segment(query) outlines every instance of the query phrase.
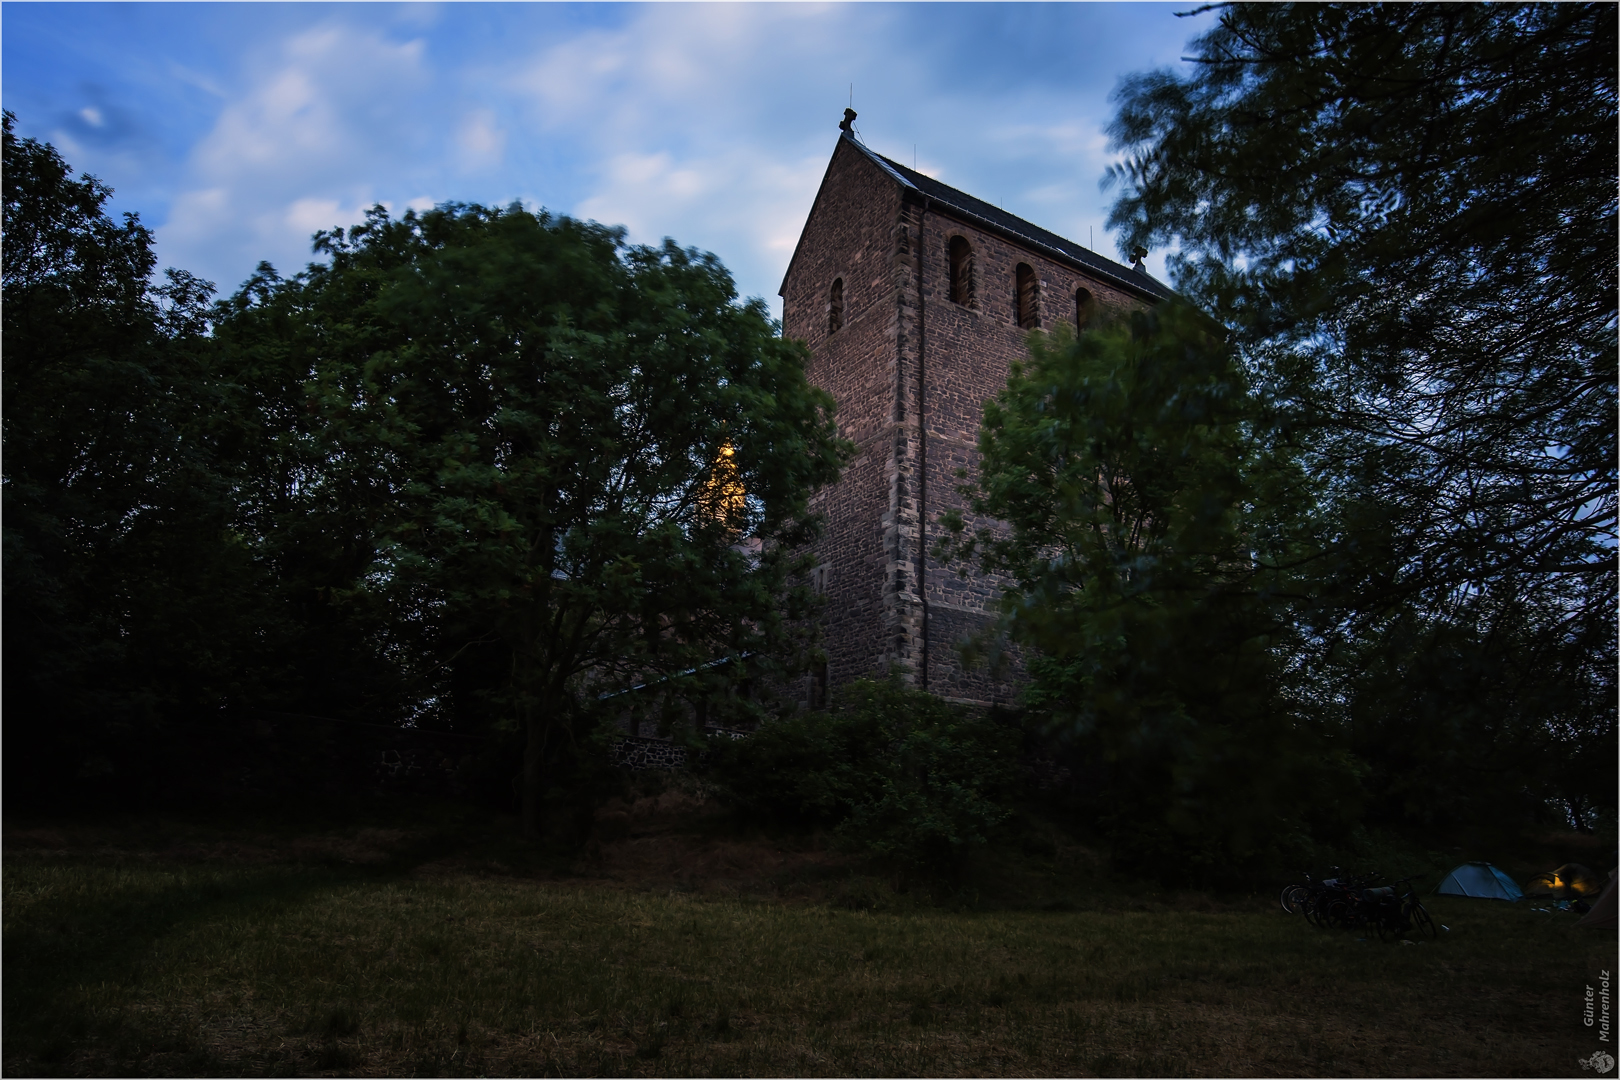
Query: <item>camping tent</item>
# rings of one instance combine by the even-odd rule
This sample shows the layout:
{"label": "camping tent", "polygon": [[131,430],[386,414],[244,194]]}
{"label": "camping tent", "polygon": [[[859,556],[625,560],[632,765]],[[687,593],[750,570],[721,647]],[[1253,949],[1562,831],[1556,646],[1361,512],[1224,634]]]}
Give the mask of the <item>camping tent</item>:
{"label": "camping tent", "polygon": [[1435,891],[1439,894],[1501,899],[1515,901],[1523,898],[1523,894],[1513,880],[1491,864],[1483,862],[1471,862],[1458,867],[1445,877]]}
{"label": "camping tent", "polygon": [[1555,871],[1538,875],[1527,882],[1524,891],[1526,896],[1549,896],[1555,899],[1595,899],[1600,895],[1606,882],[1582,864],[1564,864]]}
{"label": "camping tent", "polygon": [[1611,871],[1610,878],[1604,890],[1592,908],[1576,925],[1589,928],[1611,930],[1620,928],[1620,924],[1617,920],[1616,879],[1615,872]]}

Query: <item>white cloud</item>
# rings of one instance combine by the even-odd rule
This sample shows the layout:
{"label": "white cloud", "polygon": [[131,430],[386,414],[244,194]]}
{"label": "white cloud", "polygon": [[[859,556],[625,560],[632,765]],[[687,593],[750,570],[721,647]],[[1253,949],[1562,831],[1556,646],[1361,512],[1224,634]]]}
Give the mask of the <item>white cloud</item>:
{"label": "white cloud", "polygon": [[85,147],[66,130],[58,128],[50,132],[48,140],[68,162],[81,162],[86,160],[90,155]]}
{"label": "white cloud", "polygon": [[[318,231],[347,226],[362,219],[372,203],[368,201],[358,201],[346,207],[335,199],[304,198],[296,200],[286,208],[282,216],[282,221],[300,236],[307,237]],[[389,202],[383,201],[384,208],[391,208]]]}
{"label": "white cloud", "polygon": [[[504,29],[518,44],[499,53],[438,30],[474,9],[450,5],[356,26],[322,8],[296,34],[263,42],[237,62],[237,88],[207,87],[223,101],[212,128],[193,148],[158,236],[162,260],[217,279],[227,291],[263,257],[290,271],[308,260],[310,232],[355,222],[374,201],[423,209],[444,198],[504,204],[514,200],[626,227],[632,242],[658,243],[666,236],[718,253],[736,276],[741,293],[773,298],[837,137],[836,125],[853,84],[858,129],[874,149],[1086,244],[1093,227],[1106,254],[1106,196],[1096,186],[1109,158],[1103,127],[1111,114],[1098,65],[1111,44],[1054,60],[1038,73],[1020,61],[1016,10],[966,5],[941,15],[903,5],[651,5],[591,17],[586,30],[546,8],[501,9]],[[1082,5],[1037,10],[1040,19],[1095,20],[1104,29],[1141,11]],[[1142,67],[1166,49],[1161,42],[1139,48]],[[1183,29],[1166,13],[1167,35]]]}
{"label": "white cloud", "polygon": [[165,239],[176,238],[182,243],[189,241],[206,241],[212,234],[204,224],[214,224],[226,218],[230,211],[230,194],[224,186],[202,189],[194,189],[179,196],[170,216],[171,224],[165,227]]}
{"label": "white cloud", "polygon": [[[526,123],[532,138],[571,140],[590,188],[568,208],[575,214],[626,225],[633,240],[654,242],[665,235],[718,252],[736,274],[742,292],[774,296],[836,139],[836,126],[853,82],[858,131],[873,149],[919,169],[1085,244],[1094,230],[1106,255],[1112,240],[1103,229],[1110,197],[1096,186],[1110,160],[1103,128],[1112,114],[1104,87],[1084,91],[1059,76],[1023,79],[1015,71],[1002,87],[962,78],[961,68],[932,51],[896,45],[913,37],[921,12],[903,7],[762,5],[650,5],[619,29],[593,31],[541,51],[511,74],[508,85],[531,103]],[[985,19],[998,18],[996,9],[969,9]]]}
{"label": "white cloud", "polygon": [[219,99],[226,99],[229,95],[223,85],[209,76],[181,63],[170,61],[167,65],[167,70],[176,81],[203,90],[206,94]]}
{"label": "white cloud", "polygon": [[[993,138],[1005,145],[1034,150],[1040,153],[1070,157],[1101,157],[1108,153],[1108,139],[1101,122],[1107,117],[1098,117],[1099,122],[1089,123],[1070,121],[1048,124],[1015,124],[1000,128],[991,133]],[[1052,110],[1052,106],[1032,103],[1030,108],[1044,111]]]}
{"label": "white cloud", "polygon": [[[573,41],[545,49],[515,72],[509,85],[530,101],[529,125],[537,137],[568,137],[582,146],[590,191],[568,208],[575,215],[626,226],[632,241],[656,243],[666,236],[717,252],[737,276],[740,292],[773,298],[825,168],[848,80],[875,44],[869,34],[889,17],[879,9],[786,5],[717,5],[696,7],[652,5],[622,29],[590,32]],[[805,119],[812,113],[824,121],[808,131]]]}
{"label": "white cloud", "polygon": [[494,112],[488,109],[477,109],[465,116],[456,135],[457,142],[463,152],[462,169],[469,171],[491,168],[500,164],[503,157],[506,143],[506,133],[498,127]]}
{"label": "white cloud", "polygon": [[408,172],[425,139],[411,107],[432,84],[420,41],[392,42],[368,31],[327,24],[289,37],[240,98],[228,101],[211,131],[193,148],[184,188],[157,234],[163,261],[197,269],[229,291],[259,259],[269,259],[285,270],[299,269],[309,258],[309,239],[314,230],[354,224],[377,198],[378,179]]}
{"label": "white cloud", "polygon": [[600,189],[574,208],[578,216],[625,225],[633,242],[658,243],[668,234],[684,244],[696,244],[724,253],[729,266],[776,275],[739,282],[744,292],[772,295],[792,252],[826,164],[820,155],[786,163],[770,152],[740,149],[679,159],[668,153],[622,155],[607,161]]}

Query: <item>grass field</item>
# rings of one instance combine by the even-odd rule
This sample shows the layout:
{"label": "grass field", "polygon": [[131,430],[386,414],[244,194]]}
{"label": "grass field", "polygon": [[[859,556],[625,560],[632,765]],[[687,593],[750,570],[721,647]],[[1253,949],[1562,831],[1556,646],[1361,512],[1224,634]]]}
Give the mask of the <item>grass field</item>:
{"label": "grass field", "polygon": [[4,866],[4,1071],[9,1075],[1373,1075],[1580,1076],[1579,1060],[1600,1046],[1581,1022],[1583,989],[1614,962],[1615,936],[1575,930],[1572,917],[1505,903],[1436,899],[1430,909],[1449,929],[1431,944],[1399,945],[1314,930],[1264,897],[1207,898],[1075,892],[1066,911],[956,910],[906,901],[869,880],[845,881],[831,903],[739,889],[681,889],[584,877],[552,866],[503,863],[444,837],[356,827],[255,839],[225,828],[15,829],[9,823]]}

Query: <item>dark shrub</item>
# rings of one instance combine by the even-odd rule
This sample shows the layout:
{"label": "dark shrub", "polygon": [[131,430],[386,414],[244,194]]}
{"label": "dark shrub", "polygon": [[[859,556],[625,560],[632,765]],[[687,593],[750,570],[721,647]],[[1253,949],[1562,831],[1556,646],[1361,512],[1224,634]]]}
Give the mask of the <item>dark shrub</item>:
{"label": "dark shrub", "polygon": [[1020,732],[990,717],[953,706],[929,694],[909,690],[897,683],[860,680],[845,687],[833,709],[771,721],[749,738],[715,746],[710,771],[724,797],[741,809],[785,824],[830,826],[842,847],[888,856],[910,866],[942,866],[954,862],[968,847],[985,842],[991,830],[1010,815],[1007,803],[1015,781]]}

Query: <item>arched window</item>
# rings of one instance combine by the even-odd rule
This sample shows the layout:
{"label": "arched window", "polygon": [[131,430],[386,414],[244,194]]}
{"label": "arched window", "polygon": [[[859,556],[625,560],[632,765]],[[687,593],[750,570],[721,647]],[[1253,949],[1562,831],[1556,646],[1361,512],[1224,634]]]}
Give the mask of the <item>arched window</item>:
{"label": "arched window", "polygon": [[1039,322],[1037,301],[1038,286],[1036,274],[1031,267],[1023,263],[1018,263],[1015,272],[1016,295],[1015,302],[1017,323],[1022,329],[1031,330],[1039,327]]}
{"label": "arched window", "polygon": [[974,307],[975,293],[972,248],[964,237],[956,236],[951,239],[948,247],[950,278],[950,299],[961,306]]}
{"label": "arched window", "polygon": [[842,328],[844,321],[844,296],[842,278],[837,278],[832,284],[829,297],[828,320],[828,329],[829,333],[835,332]]}
{"label": "arched window", "polygon": [[1094,313],[1096,303],[1092,293],[1087,289],[1081,288],[1075,293],[1076,319],[1076,333],[1083,331],[1090,321]]}

